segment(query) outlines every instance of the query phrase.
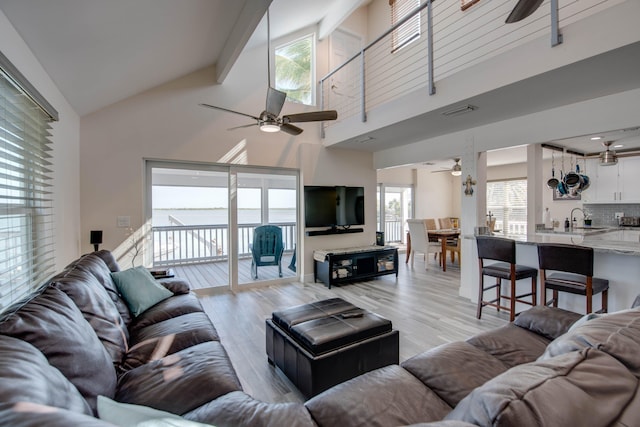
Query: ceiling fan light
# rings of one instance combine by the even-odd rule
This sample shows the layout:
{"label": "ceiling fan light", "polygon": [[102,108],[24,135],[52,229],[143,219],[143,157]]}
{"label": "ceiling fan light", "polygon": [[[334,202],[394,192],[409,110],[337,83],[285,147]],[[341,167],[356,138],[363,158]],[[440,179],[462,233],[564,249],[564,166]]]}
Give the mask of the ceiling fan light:
{"label": "ceiling fan light", "polygon": [[270,123],[262,123],[260,126],[260,130],[264,132],[272,133],[280,131],[280,127],[276,124]]}
{"label": "ceiling fan light", "polygon": [[607,142],[603,144],[606,148],[606,150],[600,154],[599,158],[599,162],[600,166],[612,166],[618,164],[618,159],[616,153],[609,148],[612,142]]}
{"label": "ceiling fan light", "polygon": [[460,176],[462,173],[462,169],[460,163],[459,164],[460,159],[458,158],[455,159],[455,163],[451,170],[451,174],[454,176]]}

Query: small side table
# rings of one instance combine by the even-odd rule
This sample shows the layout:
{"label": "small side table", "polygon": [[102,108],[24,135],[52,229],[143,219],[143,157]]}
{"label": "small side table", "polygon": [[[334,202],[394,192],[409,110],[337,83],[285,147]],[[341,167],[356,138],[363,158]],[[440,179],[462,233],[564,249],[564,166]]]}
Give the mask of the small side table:
{"label": "small side table", "polygon": [[156,279],[172,278],[175,277],[174,271],[170,268],[168,269],[151,269],[149,270],[152,276]]}

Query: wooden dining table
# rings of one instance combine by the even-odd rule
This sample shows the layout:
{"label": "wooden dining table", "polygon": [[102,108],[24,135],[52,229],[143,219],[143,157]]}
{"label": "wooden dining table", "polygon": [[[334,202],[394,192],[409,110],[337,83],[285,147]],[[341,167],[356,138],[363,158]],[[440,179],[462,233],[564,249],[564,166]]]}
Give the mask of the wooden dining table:
{"label": "wooden dining table", "polygon": [[460,229],[441,229],[439,230],[428,230],[428,236],[431,237],[438,238],[441,243],[441,255],[440,257],[442,270],[446,272],[446,247],[447,239],[458,238],[460,235]]}

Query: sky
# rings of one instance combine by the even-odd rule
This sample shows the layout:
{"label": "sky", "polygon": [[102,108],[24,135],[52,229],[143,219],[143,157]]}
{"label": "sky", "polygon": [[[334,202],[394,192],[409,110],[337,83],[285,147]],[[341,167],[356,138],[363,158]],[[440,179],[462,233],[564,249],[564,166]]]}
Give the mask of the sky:
{"label": "sky", "polygon": [[[228,190],[224,188],[169,186],[168,186],[152,186],[153,209],[228,209]],[[292,209],[296,207],[296,194],[295,190],[270,189],[269,194],[269,204],[271,209],[286,208]],[[240,188],[238,192],[238,209],[259,209],[261,200],[260,189],[248,188]]]}

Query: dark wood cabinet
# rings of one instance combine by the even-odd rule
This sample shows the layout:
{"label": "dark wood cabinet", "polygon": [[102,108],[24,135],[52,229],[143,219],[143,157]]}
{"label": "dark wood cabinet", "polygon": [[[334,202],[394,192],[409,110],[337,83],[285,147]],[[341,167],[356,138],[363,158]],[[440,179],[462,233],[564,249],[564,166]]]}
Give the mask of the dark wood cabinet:
{"label": "dark wood cabinet", "polygon": [[398,255],[397,248],[386,247],[372,248],[372,249],[357,251],[329,253],[324,257],[324,261],[314,260],[314,282],[321,281],[330,288],[333,285],[365,280],[371,278],[383,275],[392,274],[398,275]]}

